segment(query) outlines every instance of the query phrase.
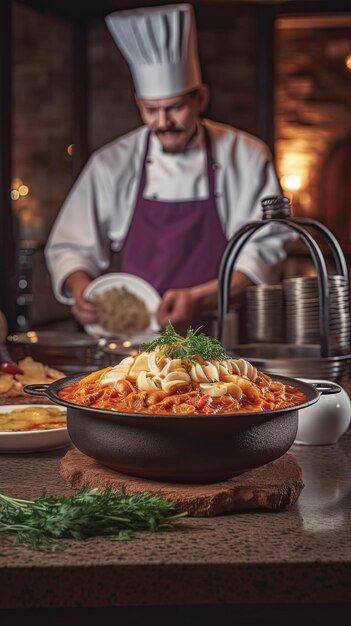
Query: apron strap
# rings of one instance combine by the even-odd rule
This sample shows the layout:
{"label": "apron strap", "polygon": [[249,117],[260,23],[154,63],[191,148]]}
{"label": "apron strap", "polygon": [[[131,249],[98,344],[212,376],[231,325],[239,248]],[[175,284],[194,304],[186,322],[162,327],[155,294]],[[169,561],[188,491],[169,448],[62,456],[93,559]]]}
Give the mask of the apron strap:
{"label": "apron strap", "polygon": [[205,146],[207,161],[207,175],[208,183],[209,197],[216,205],[215,192],[215,181],[214,172],[216,168],[216,164],[213,158],[211,146],[211,142],[208,130],[203,123],[202,126],[204,133],[205,142]]}

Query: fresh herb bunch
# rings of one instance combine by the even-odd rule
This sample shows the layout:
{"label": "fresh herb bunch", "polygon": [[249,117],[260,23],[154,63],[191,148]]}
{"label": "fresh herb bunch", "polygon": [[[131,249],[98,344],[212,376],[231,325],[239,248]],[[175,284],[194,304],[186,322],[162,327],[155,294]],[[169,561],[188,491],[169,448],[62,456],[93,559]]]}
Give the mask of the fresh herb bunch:
{"label": "fresh herb bunch", "polygon": [[169,322],[160,335],[160,336],[149,343],[142,345],[142,350],[149,352],[156,350],[160,350],[167,356],[184,360],[195,361],[195,357],[201,356],[205,360],[213,360],[222,361],[230,358],[218,340],[205,334],[200,332],[201,327],[194,330],[190,327],[185,338],[178,334],[171,323]]}
{"label": "fresh herb bunch", "polygon": [[80,492],[72,496],[54,497],[39,497],[33,500],[14,499],[0,494],[0,535],[15,535],[15,543],[27,546],[34,550],[49,551],[57,551],[65,548],[55,540],[62,538],[80,540],[95,536],[109,536],[116,540],[128,540],[134,536],[134,531],[148,530],[152,531],[171,530],[175,521],[187,514],[185,513],[175,514],[172,503],[148,492],[130,496],[126,495],[122,490],[116,493],[109,488],[103,492],[85,487]]}

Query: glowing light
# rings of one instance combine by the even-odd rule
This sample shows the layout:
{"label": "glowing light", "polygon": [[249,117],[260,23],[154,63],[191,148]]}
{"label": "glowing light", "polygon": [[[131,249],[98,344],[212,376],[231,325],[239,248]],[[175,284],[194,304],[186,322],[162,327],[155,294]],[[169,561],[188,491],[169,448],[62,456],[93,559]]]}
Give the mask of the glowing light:
{"label": "glowing light", "polygon": [[132,345],[130,341],[123,341],[123,344],[122,345],[126,348],[130,347]]}
{"label": "glowing light", "polygon": [[107,347],[111,350],[114,350],[118,348],[118,344],[114,342],[110,342],[112,343],[109,343]]}
{"label": "glowing light", "polygon": [[29,191],[29,189],[27,185],[22,184],[22,185],[19,186],[18,191],[20,196],[24,196],[28,195]]}
{"label": "glowing light", "polygon": [[10,193],[10,196],[13,201],[18,200],[20,196],[19,191],[16,189],[12,189]]}
{"label": "glowing light", "polygon": [[347,68],[351,71],[351,52],[345,59],[345,64]]}
{"label": "glowing light", "polygon": [[74,144],[70,144],[67,148],[67,152],[69,156],[72,156],[74,152]]}
{"label": "glowing light", "polygon": [[302,182],[300,177],[296,175],[287,175],[281,177],[280,181],[283,188],[286,189],[293,191],[297,190],[301,188]]}

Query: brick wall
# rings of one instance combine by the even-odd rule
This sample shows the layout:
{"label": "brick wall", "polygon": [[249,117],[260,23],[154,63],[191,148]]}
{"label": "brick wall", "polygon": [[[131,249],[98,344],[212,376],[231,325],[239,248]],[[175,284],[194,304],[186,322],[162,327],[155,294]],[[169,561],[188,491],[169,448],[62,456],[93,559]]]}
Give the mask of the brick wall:
{"label": "brick wall", "polygon": [[332,230],[346,251],[350,251],[351,225],[351,72],[344,61],[351,52],[351,14],[339,17],[285,18],[278,21],[276,48],[277,67],[276,82],[276,150],[277,168],[280,175],[298,175],[302,182],[301,188],[295,195],[299,214],[319,220]]}
{"label": "brick wall", "polygon": [[71,184],[71,173],[72,163],[65,149],[71,142],[71,64],[70,60],[71,42],[71,29],[69,23],[45,13],[40,13],[21,4],[13,3],[13,47],[12,52],[13,64],[12,68],[13,82],[13,169],[14,189],[18,188],[21,182],[29,187],[28,195],[13,201],[13,208],[19,218],[21,239],[32,239],[40,243],[45,243],[52,221]]}

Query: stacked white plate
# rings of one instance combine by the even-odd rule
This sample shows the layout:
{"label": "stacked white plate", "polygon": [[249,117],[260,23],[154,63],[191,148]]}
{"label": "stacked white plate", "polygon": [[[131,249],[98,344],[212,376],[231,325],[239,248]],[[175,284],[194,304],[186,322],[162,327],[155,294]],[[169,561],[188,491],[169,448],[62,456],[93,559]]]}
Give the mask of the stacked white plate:
{"label": "stacked white plate", "polygon": [[275,285],[263,285],[250,286],[246,290],[246,329],[249,342],[265,342],[272,343],[284,341],[284,323],[283,300],[283,287],[281,284]]}
{"label": "stacked white plate", "polygon": [[[319,297],[317,276],[304,276],[285,279],[283,283],[284,287],[285,315],[285,331],[286,341],[291,344],[317,344],[321,342],[319,311]],[[330,347],[338,351],[348,350],[350,345],[350,325],[349,288],[347,278],[337,275],[330,275],[328,279],[329,289],[329,305],[328,336]]]}
{"label": "stacked white plate", "polygon": [[303,378],[307,376],[316,380],[327,379],[337,382],[341,382],[343,378],[349,370],[351,358],[351,354],[336,354],[333,350],[330,357],[321,357],[321,349],[320,345],[295,345],[284,343],[272,343],[270,344],[256,343],[250,344],[242,344],[235,346],[230,350],[230,354],[235,358],[243,358],[248,360],[260,370],[275,375],[283,375],[295,378]]}

